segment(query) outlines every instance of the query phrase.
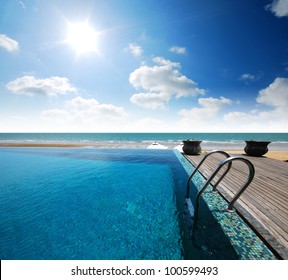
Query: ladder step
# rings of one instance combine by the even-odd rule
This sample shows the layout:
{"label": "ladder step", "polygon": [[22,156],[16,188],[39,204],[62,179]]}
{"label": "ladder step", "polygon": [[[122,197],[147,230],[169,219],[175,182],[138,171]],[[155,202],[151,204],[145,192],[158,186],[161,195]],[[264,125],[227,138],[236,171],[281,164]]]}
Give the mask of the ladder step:
{"label": "ladder step", "polygon": [[195,216],[194,215],[194,207],[190,198],[186,198],[186,203],[188,211],[191,217]]}

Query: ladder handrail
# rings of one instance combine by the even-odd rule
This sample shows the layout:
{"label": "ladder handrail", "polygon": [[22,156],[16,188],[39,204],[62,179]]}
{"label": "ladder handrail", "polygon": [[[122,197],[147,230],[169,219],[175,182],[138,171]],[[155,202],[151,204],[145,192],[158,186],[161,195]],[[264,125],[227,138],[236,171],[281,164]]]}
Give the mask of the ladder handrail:
{"label": "ladder handrail", "polygon": [[[230,156],[227,152],[220,150],[214,150],[214,151],[207,153],[200,162],[189,177],[187,181],[186,194],[186,199],[189,199],[190,197],[190,182],[192,178],[199,169],[200,167],[207,158],[208,157],[213,154],[218,153],[222,154],[226,156],[226,158],[229,158]],[[231,167],[232,163],[230,163],[227,169],[215,184],[213,190],[215,190],[217,186],[220,182],[225,176],[227,174]]]}
{"label": "ladder handrail", "polygon": [[238,191],[235,195],[234,198],[231,199],[226,210],[229,212],[234,212],[235,210],[233,207],[234,204],[237,200],[250,184],[252,181],[254,177],[255,173],[255,169],[253,164],[247,159],[243,157],[237,156],[231,158],[231,160],[239,160],[245,162],[248,167],[249,171],[249,175],[246,182],[245,183]]}
{"label": "ladder handrail", "polygon": [[[230,157],[222,161],[211,175],[203,187],[199,191],[196,198],[194,210],[194,220],[197,220],[198,216],[198,211],[199,201],[200,197],[204,191],[211,182],[216,175],[223,166],[228,163],[229,164],[236,160],[243,161],[248,166],[249,170],[249,175],[247,180],[243,186],[238,191],[235,196],[231,200],[228,205],[226,211],[230,212],[234,212],[233,206],[236,201],[240,196],[246,189],[252,181],[254,177],[255,171],[253,164],[247,159],[243,157],[239,156],[233,156],[235,157]],[[220,181],[224,178],[224,176],[221,176]]]}

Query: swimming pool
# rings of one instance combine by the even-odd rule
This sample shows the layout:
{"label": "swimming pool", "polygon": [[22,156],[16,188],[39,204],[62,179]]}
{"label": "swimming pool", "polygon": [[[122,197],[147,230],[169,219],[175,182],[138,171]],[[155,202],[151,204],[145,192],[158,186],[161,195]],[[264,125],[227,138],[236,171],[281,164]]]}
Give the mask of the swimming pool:
{"label": "swimming pool", "polygon": [[[85,148],[64,149],[58,148],[0,148],[0,180],[0,259],[240,259],[241,255],[223,228],[205,200],[201,204],[201,213],[206,216],[197,227],[197,231],[192,241],[184,205],[186,182],[190,166],[185,161],[181,154],[172,150],[93,149]],[[270,255],[265,250],[265,260]],[[192,194],[198,192],[195,185]]]}

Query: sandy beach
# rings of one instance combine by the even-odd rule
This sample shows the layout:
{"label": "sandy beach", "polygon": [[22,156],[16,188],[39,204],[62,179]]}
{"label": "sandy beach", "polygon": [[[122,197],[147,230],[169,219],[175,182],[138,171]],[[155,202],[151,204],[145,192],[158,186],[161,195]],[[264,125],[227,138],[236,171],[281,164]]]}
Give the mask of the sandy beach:
{"label": "sandy beach", "polygon": [[[1,144],[0,142],[0,147],[36,147],[40,148],[44,147],[57,148],[82,148],[80,147],[87,148],[129,148],[134,149],[141,148],[145,148],[147,147],[140,143],[139,144],[133,143],[124,143],[126,144],[121,143],[115,144],[117,143],[101,143],[85,145],[86,144],[72,143],[17,143],[8,143],[2,142]],[[271,158],[283,161],[288,161],[288,150],[270,150],[263,156],[266,157]],[[224,150],[227,152],[232,155],[238,155],[245,154],[243,150]],[[202,153],[206,152],[208,152],[211,150],[207,150],[203,149]],[[222,146],[220,149],[223,150]],[[172,147],[167,147],[170,148],[174,148]],[[215,149],[218,149],[216,146]]]}
{"label": "sandy beach", "polygon": [[[269,152],[265,154],[264,157],[271,158],[283,161],[288,161],[288,151],[276,151],[272,150],[274,151],[267,151]],[[231,155],[238,154],[244,154],[244,152],[242,151],[229,151],[227,152],[231,154]]]}

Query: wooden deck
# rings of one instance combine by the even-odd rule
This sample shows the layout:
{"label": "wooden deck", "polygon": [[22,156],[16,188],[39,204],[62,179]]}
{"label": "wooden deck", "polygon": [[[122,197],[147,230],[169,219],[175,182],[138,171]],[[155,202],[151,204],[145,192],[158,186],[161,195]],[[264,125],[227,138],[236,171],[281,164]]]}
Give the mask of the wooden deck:
{"label": "wooden deck", "polygon": [[[288,162],[262,157],[252,157],[241,155],[251,161],[255,168],[255,173],[254,180],[234,205],[237,211],[258,234],[261,238],[265,240],[270,248],[279,258],[288,259]],[[234,161],[230,171],[217,188],[226,200],[230,200],[247,179],[248,173],[248,167],[242,162]],[[221,154],[212,154],[201,166],[200,171],[204,177],[208,178],[222,159],[226,158]],[[193,165],[197,165],[203,157],[203,155],[195,156],[184,155]]]}

